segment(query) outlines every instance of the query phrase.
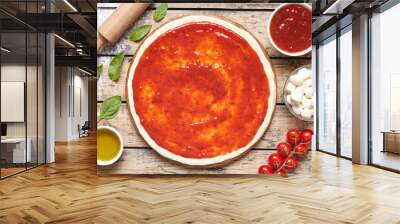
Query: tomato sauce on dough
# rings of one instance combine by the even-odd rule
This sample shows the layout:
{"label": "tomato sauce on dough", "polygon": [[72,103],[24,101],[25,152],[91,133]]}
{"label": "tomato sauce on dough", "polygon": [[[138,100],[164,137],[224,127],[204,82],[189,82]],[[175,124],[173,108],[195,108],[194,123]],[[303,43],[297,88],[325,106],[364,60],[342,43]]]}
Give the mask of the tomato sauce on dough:
{"label": "tomato sauce on dough", "polygon": [[270,33],[271,37],[276,45],[281,49],[287,52],[292,53],[300,52],[305,50],[311,47],[312,40],[311,27],[312,18],[312,14],[310,9],[300,4],[289,4],[284,6],[277,11],[271,19],[270,24]]}
{"label": "tomato sauce on dough", "polygon": [[270,94],[268,81],[262,64],[256,53],[246,40],[239,35],[219,25],[208,22],[202,23],[189,23],[168,31],[157,38],[142,54],[137,65],[132,83],[134,98],[135,109],[142,125],[151,138],[160,146],[177,155],[189,158],[209,158],[226,154],[245,146],[252,140],[263,122],[268,108],[268,98]]}

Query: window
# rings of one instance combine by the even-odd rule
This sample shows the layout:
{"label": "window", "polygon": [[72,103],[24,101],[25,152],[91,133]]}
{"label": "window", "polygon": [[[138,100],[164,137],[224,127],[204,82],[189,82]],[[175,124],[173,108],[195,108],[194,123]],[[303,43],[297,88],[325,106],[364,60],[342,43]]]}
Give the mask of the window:
{"label": "window", "polygon": [[318,94],[318,143],[318,149],[327,152],[336,154],[337,143],[336,140],[337,133],[336,124],[336,97],[337,93],[336,88],[336,76],[337,78],[336,69],[336,36],[333,36],[323,43],[319,45],[318,52]]}
{"label": "window", "polygon": [[341,31],[340,42],[340,82],[339,81],[340,89],[340,151],[340,155],[348,158],[352,158],[352,33],[351,26],[349,26]]}
{"label": "window", "polygon": [[371,71],[370,84],[371,88],[370,107],[370,118],[371,122],[370,129],[371,146],[370,157],[372,164],[396,170],[400,170],[400,106],[399,100],[400,90],[400,65],[398,57],[398,52],[400,52],[400,46],[398,42],[400,38],[400,34],[396,28],[400,19],[400,4],[397,5],[379,14],[374,14],[371,20]]}

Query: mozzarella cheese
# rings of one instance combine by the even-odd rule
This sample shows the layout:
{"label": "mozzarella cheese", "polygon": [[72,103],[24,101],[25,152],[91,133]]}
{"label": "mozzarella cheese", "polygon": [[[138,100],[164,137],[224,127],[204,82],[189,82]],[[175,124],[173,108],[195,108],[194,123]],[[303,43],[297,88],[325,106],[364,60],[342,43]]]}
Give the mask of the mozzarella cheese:
{"label": "mozzarella cheese", "polygon": [[285,89],[286,93],[290,94],[291,93],[296,89],[296,87],[293,83],[289,82],[288,82]]}
{"label": "mozzarella cheese", "polygon": [[313,96],[313,92],[312,87],[306,87],[304,90],[304,97],[308,99],[311,99]]}
{"label": "mozzarella cheese", "polygon": [[303,84],[304,80],[301,76],[297,75],[293,75],[289,78],[289,82],[296,86],[301,86]]}
{"label": "mozzarella cheese", "polygon": [[313,85],[312,80],[313,79],[308,79],[304,81],[304,86],[308,87],[312,87],[312,83]]}
{"label": "mozzarella cheese", "polygon": [[302,68],[298,70],[296,74],[292,75],[288,80],[285,86],[284,93],[286,94],[285,98],[287,105],[291,107],[292,111],[298,116],[306,120],[312,119],[314,115],[314,95],[312,87],[313,82],[312,81],[312,74],[311,69],[307,68]]}
{"label": "mozzarella cheese", "polygon": [[297,87],[293,92],[291,96],[291,99],[293,103],[300,104],[302,102],[304,94],[304,91],[302,87]]}

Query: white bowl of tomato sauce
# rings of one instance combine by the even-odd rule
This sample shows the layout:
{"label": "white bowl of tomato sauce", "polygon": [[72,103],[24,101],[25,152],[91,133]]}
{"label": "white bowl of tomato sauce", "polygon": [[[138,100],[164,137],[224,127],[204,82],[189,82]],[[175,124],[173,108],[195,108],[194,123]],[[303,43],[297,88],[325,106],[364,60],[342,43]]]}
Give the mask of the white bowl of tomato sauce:
{"label": "white bowl of tomato sauce", "polygon": [[281,53],[290,56],[299,56],[304,55],[310,52],[312,48],[312,33],[311,29],[312,19],[312,9],[310,5],[306,3],[287,3],[281,5],[274,10],[269,20],[267,30],[268,36],[273,46]]}

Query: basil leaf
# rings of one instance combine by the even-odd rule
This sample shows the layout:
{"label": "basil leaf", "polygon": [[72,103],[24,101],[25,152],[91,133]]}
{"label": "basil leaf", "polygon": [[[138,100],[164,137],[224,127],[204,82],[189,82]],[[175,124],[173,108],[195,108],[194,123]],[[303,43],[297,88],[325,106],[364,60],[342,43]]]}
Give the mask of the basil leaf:
{"label": "basil leaf", "polygon": [[142,25],[142,26],[135,28],[132,32],[130,36],[130,40],[136,42],[141,40],[142,39],[150,32],[152,25]]}
{"label": "basil leaf", "polygon": [[167,3],[163,3],[161,4],[156,8],[153,18],[156,22],[159,22],[166,16],[168,8],[168,4]]}
{"label": "basil leaf", "polygon": [[120,109],[121,103],[121,96],[114,96],[107,99],[101,104],[100,111],[100,120],[105,119],[107,120],[110,119],[114,118],[118,113]]}
{"label": "basil leaf", "polygon": [[119,53],[113,57],[109,65],[108,74],[108,75],[111,80],[116,81],[119,79],[122,65],[124,59],[125,53],[126,52],[121,52]]}
{"label": "basil leaf", "polygon": [[103,73],[103,64],[99,64],[101,65],[97,66],[97,79],[99,79],[101,74]]}

